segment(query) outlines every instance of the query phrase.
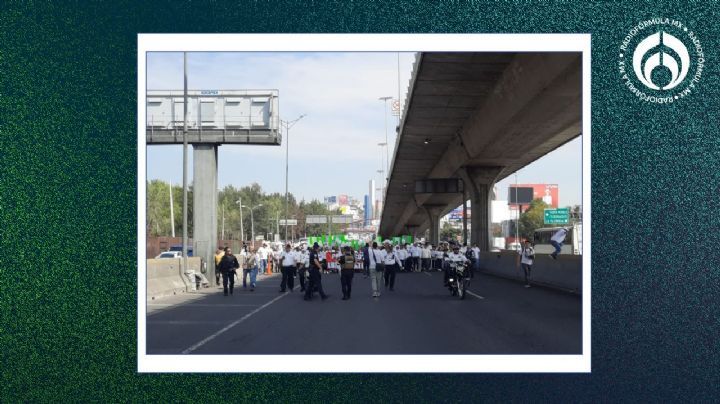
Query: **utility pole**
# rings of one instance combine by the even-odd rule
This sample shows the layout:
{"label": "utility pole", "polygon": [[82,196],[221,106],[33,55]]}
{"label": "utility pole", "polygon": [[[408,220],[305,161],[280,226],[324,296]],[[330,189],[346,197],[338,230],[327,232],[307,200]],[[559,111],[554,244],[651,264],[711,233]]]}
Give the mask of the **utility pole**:
{"label": "utility pole", "polygon": [[183,113],[184,117],[183,122],[183,245],[182,249],[183,261],[183,267],[186,272],[187,268],[188,234],[188,199],[187,190],[188,186],[187,181],[187,170],[188,160],[187,155],[188,151],[187,132],[188,103],[187,82],[187,53],[184,51],[184,100]]}
{"label": "utility pole", "polygon": [[241,244],[244,240],[244,236],[243,221],[243,213],[242,209],[243,209],[241,201],[241,197],[239,197],[239,199],[235,202],[239,205],[240,213],[240,234],[241,234],[240,238]]}
{"label": "utility pole", "polygon": [[382,97],[378,98],[384,102],[384,112],[385,132],[385,136],[386,158],[385,171],[389,177],[389,173],[388,171],[389,167],[389,147],[387,127],[387,101],[392,99],[392,97],[388,96],[384,96],[386,97]]}
{"label": "utility pole", "polygon": [[281,121],[281,124],[285,124],[286,134],[286,140],[285,138],[286,146],[286,170],[285,209],[285,218],[286,222],[285,231],[285,240],[287,240],[287,228],[288,206],[288,189],[289,167],[289,130],[301,119],[307,115],[303,114],[299,116],[299,117],[292,121]]}
{"label": "utility pole", "polygon": [[171,181],[169,185],[170,193],[170,216],[171,230],[171,234],[173,238],[175,237],[174,216],[173,202],[172,187],[172,183]]}

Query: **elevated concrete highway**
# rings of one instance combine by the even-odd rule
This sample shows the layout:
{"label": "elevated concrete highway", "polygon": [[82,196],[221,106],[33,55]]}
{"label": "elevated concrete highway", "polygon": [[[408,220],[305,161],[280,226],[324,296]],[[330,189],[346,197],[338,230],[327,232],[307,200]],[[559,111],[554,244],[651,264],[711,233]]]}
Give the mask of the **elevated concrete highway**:
{"label": "elevated concrete highway", "polygon": [[490,200],[493,187],[495,183],[581,134],[582,108],[582,72],[581,53],[430,53],[418,53],[392,161],[379,232],[384,237],[402,234],[420,234],[429,228],[432,242],[437,243],[439,235],[439,218],[462,203],[464,195],[460,193],[415,194],[415,181],[432,178],[460,178],[464,181],[465,196],[471,203],[471,240],[486,252],[489,247]]}

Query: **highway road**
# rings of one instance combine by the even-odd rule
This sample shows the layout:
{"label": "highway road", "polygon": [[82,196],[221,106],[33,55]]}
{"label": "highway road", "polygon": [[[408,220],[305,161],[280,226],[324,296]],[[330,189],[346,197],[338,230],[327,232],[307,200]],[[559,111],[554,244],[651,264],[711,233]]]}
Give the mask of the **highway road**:
{"label": "highway road", "polygon": [[483,354],[582,354],[582,302],[579,296],[540,287],[524,288],[521,283],[485,275],[476,276],[469,288],[471,294],[463,301],[451,296],[442,285],[442,273],[398,273],[394,292],[386,291],[377,300],[371,297],[370,281],[358,273],[354,277],[352,299],[342,301],[339,274],[323,274],[323,285],[330,298],[322,302],[317,296],[311,301],[304,301],[297,285],[294,292],[279,293],[280,278],[276,275],[260,277],[255,293],[236,287],[234,295],[223,297],[221,289],[211,288],[196,293],[148,301],[147,332],[147,354]]}

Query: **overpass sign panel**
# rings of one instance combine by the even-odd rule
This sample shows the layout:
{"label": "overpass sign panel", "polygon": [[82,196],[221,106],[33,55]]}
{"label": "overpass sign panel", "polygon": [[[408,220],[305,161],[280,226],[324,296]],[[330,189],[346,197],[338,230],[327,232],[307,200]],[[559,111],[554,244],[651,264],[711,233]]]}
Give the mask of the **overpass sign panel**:
{"label": "overpass sign panel", "polygon": [[556,209],[544,209],[544,224],[569,224],[570,208],[558,208]]}
{"label": "overpass sign panel", "polygon": [[327,216],[323,215],[307,215],[306,218],[306,223],[309,224],[323,224],[327,223]]}

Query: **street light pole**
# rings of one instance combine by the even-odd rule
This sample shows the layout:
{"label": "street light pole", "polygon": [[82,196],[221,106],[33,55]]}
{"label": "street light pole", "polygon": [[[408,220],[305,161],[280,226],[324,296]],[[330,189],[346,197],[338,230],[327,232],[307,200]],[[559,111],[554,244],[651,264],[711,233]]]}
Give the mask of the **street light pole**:
{"label": "street light pole", "polygon": [[251,215],[251,236],[253,245],[254,247],[254,242],[255,238],[254,233],[254,224],[253,209],[250,209]]}
{"label": "street light pole", "polygon": [[387,148],[386,149],[386,173],[389,168],[389,146],[387,128],[387,101],[393,98],[391,96],[387,96],[385,97],[381,97],[378,99],[384,102],[384,110],[385,132],[385,144]]}
{"label": "street light pole", "polygon": [[188,101],[187,86],[187,55],[184,51],[184,102],[183,107],[184,111],[183,128],[183,245],[182,249],[183,261],[183,267],[186,272],[187,269],[188,233],[187,229],[188,219],[187,170],[188,160],[187,155],[188,151],[187,132],[187,125],[188,109],[187,105]]}
{"label": "street light pole", "polygon": [[260,204],[251,208],[245,205],[241,205],[241,207],[244,207],[249,209],[251,214],[251,234],[252,240],[251,240],[253,247],[254,245],[255,238],[254,231],[254,217],[253,213],[254,209],[258,208],[264,205]]}
{"label": "street light pole", "polygon": [[288,189],[289,167],[289,130],[301,119],[307,115],[302,113],[299,117],[292,121],[281,121],[281,124],[285,124],[286,134],[286,140],[285,138],[286,146],[286,176],[285,199],[285,239],[287,242],[287,231],[288,203]]}
{"label": "street light pole", "polygon": [[239,199],[235,202],[239,205],[240,211],[240,229],[241,235],[240,239],[241,243],[244,241],[244,237],[243,220],[243,210],[242,212],[243,207],[241,201],[241,197],[239,197]]}

